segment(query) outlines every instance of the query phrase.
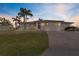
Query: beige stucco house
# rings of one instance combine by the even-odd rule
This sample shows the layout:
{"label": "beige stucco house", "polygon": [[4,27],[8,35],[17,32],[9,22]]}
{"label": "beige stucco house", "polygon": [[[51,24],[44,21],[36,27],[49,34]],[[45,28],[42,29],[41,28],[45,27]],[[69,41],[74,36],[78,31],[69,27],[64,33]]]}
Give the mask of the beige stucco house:
{"label": "beige stucco house", "polygon": [[[33,29],[38,30],[50,31],[57,30],[55,31],[64,30],[64,28],[70,26],[71,23],[72,25],[72,22],[67,22],[54,20],[40,20],[36,21],[26,22],[26,29],[31,30],[29,29],[33,30],[31,29],[35,30]],[[23,30],[23,23],[21,23],[19,30]]]}

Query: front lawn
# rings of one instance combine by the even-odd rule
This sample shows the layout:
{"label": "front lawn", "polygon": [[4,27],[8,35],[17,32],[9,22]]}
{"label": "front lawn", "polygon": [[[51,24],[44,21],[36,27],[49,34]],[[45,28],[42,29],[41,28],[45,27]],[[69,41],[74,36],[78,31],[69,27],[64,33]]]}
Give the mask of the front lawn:
{"label": "front lawn", "polygon": [[42,32],[38,31],[34,32],[9,32],[9,31],[6,33],[2,33],[1,31],[0,36],[0,55],[4,56],[2,55],[8,56],[6,55],[11,56],[31,56],[36,55],[34,56],[39,55],[41,55],[46,48],[48,48],[48,36],[46,32]]}

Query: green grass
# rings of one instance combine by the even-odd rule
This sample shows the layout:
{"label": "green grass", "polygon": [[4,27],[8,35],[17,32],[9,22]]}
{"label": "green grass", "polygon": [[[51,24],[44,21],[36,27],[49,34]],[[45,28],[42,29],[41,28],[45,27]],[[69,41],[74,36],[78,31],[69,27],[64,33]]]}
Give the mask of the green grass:
{"label": "green grass", "polygon": [[46,48],[48,48],[48,37],[46,32],[43,32],[37,31],[35,32],[6,32],[2,33],[1,31],[0,36],[0,55],[3,56],[31,56],[36,55],[34,56],[41,55]]}

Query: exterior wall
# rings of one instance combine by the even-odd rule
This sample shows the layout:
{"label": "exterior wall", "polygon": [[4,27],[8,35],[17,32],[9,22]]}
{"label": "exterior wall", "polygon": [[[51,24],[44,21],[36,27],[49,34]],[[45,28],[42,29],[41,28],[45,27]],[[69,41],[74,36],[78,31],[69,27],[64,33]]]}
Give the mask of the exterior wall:
{"label": "exterior wall", "polygon": [[27,24],[27,29],[32,30],[36,29],[36,24]]}
{"label": "exterior wall", "polygon": [[38,29],[38,23],[35,23],[35,26],[34,26],[37,31]]}
{"label": "exterior wall", "polygon": [[[29,29],[33,30],[31,29],[36,29],[36,25],[34,24],[26,24],[26,30],[31,30]],[[23,30],[24,26],[25,25],[21,24],[19,30]]]}
{"label": "exterior wall", "polygon": [[59,26],[60,22],[51,22],[53,23],[49,23],[48,26],[49,30],[54,30],[58,31],[60,28],[60,24]]}
{"label": "exterior wall", "polygon": [[48,23],[41,23],[41,30],[46,30],[47,32],[48,28]]}
{"label": "exterior wall", "polygon": [[47,23],[41,23],[41,30],[50,31],[59,31],[63,30],[70,25],[70,23],[60,22],[49,22]]}
{"label": "exterior wall", "polygon": [[21,24],[19,30],[23,30],[23,26],[24,28],[23,24]]}
{"label": "exterior wall", "polygon": [[56,31],[60,30],[60,24],[62,23],[58,22],[51,22],[45,23],[46,22],[42,23],[41,24],[41,30],[49,31],[58,30]]}

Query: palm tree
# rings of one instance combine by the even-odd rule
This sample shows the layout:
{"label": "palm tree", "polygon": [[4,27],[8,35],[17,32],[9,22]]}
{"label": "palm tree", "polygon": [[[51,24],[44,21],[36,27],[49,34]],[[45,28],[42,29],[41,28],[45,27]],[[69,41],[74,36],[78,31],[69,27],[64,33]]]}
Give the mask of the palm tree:
{"label": "palm tree", "polygon": [[22,16],[24,18],[23,25],[24,23],[24,28],[22,29],[26,30],[26,23],[28,18],[27,17],[27,16],[31,16],[32,18],[33,14],[32,15],[31,10],[27,10],[26,8],[20,8],[20,13],[19,11],[18,15],[21,19]]}

